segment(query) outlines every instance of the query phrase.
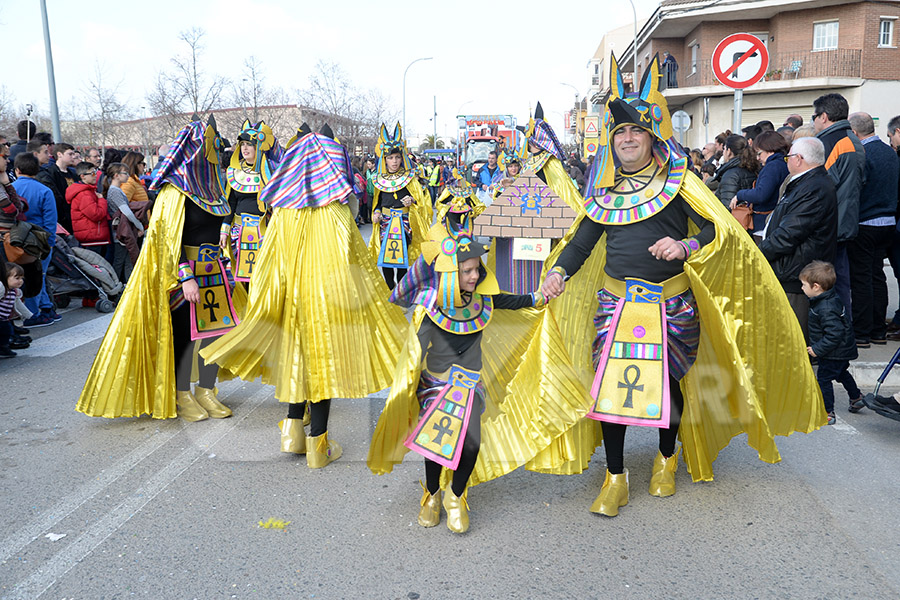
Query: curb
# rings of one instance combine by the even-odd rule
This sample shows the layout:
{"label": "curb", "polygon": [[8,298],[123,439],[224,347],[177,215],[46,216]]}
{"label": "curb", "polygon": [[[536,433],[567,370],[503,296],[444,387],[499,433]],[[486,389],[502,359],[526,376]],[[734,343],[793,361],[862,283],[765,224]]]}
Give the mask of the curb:
{"label": "curb", "polygon": [[[886,362],[850,362],[849,371],[860,388],[873,389],[878,384],[877,380],[886,366]],[[894,389],[900,388],[900,368],[891,370],[883,382],[882,387]]]}

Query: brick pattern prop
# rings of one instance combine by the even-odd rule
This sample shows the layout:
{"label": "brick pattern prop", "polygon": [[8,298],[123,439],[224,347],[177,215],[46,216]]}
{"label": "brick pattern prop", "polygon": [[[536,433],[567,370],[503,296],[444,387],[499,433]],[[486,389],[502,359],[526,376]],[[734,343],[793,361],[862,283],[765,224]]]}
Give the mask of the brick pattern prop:
{"label": "brick pattern prop", "polygon": [[523,171],[507,189],[475,220],[474,233],[477,236],[508,238],[539,238],[562,239],[576,218],[575,212],[531,171]]}

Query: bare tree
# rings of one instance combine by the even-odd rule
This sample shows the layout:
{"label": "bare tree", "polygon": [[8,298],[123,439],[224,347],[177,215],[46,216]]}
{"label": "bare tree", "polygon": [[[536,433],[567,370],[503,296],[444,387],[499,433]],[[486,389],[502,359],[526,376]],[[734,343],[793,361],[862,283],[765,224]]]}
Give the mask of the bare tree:
{"label": "bare tree", "polygon": [[[240,121],[247,120],[256,123],[262,120],[274,130],[280,125],[284,117],[284,111],[272,109],[289,104],[289,98],[282,88],[277,87],[273,88],[266,86],[266,79],[261,61],[252,55],[245,59],[241,83],[232,85],[234,106],[243,109],[240,113]],[[292,123],[291,126],[295,127],[300,124]]]}
{"label": "bare tree", "polygon": [[352,84],[347,74],[338,63],[320,60],[317,64],[306,89],[299,92],[300,101],[309,110],[304,110],[304,116],[314,131],[327,121],[342,142],[351,150],[371,150],[380,125],[396,118],[396,111],[391,109],[389,100],[376,88],[363,93]]}
{"label": "bare tree", "polygon": [[11,91],[5,86],[7,85],[0,84],[0,122],[8,120],[11,116],[14,110],[15,99]]}
{"label": "bare tree", "polygon": [[170,130],[183,126],[183,115],[193,113],[204,114],[212,109],[219,108],[230,81],[221,75],[207,75],[201,64],[205,47],[202,41],[205,34],[203,29],[195,27],[179,33],[179,39],[184,45],[184,53],[170,58],[173,68],[169,71],[158,72],[154,86],[147,98],[150,110],[156,116],[164,117]]}

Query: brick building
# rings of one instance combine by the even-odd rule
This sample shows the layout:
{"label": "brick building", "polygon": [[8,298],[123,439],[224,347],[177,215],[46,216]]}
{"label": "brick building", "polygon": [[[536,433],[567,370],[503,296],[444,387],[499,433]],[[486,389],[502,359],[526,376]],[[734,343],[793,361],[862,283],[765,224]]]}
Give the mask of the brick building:
{"label": "brick building", "polygon": [[[691,116],[691,127],[684,136],[684,143],[691,147],[700,147],[720,132],[732,128],[734,106],[732,89],[718,83],[712,73],[711,58],[717,43],[731,33],[744,32],[755,35],[765,44],[769,54],[769,65],[766,79],[744,90],[742,127],[767,119],[779,126],[790,113],[799,113],[808,121],[814,99],[825,93],[836,92],[847,97],[851,110],[869,111],[876,120],[877,132],[883,136],[888,119],[900,113],[900,53],[897,28],[900,23],[900,0],[743,0],[720,2],[708,0],[663,0],[652,16],[639,30],[636,75],[637,82],[655,54],[670,53],[678,62],[677,85],[664,90],[671,111],[682,109]],[[623,71],[634,71],[634,44],[630,43],[622,56],[617,56]]]}

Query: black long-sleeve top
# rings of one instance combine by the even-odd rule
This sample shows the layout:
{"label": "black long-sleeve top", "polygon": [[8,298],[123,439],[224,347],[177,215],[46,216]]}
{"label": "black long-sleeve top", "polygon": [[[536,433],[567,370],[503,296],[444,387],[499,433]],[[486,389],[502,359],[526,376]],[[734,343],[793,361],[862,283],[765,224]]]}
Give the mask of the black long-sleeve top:
{"label": "black long-sleeve top", "polygon": [[555,265],[564,268],[568,276],[575,275],[590,254],[603,233],[607,233],[606,246],[607,250],[605,272],[609,276],[623,281],[626,277],[636,277],[656,284],[683,272],[683,260],[658,260],[647,250],[660,239],[667,236],[679,241],[688,236],[688,220],[693,221],[700,230],[695,237],[701,248],[715,238],[715,225],[698,214],[679,194],[662,209],[651,217],[634,223],[607,227],[588,218],[583,219],[570,243],[562,252]]}
{"label": "black long-sleeve top", "polygon": [[228,199],[232,210],[232,214],[225,218],[225,222],[233,223],[238,214],[247,214],[261,216],[265,213],[259,209],[258,194],[242,192],[231,188]]}
{"label": "black long-sleeve top", "polygon": [[[467,334],[457,334],[446,331],[438,326],[429,318],[425,316],[418,332],[418,338],[423,355],[426,356],[426,367],[431,373],[442,374],[455,364],[469,370],[480,371],[482,367],[482,359],[481,342],[483,330]],[[492,296],[494,309],[515,310],[534,306],[534,297],[530,294],[517,295],[511,294],[499,294]]]}
{"label": "black long-sleeve top", "polygon": [[386,210],[393,209],[400,209],[404,208],[402,201],[404,198],[412,196],[406,185],[404,187],[394,192],[387,192],[380,190],[378,190],[379,195],[378,208]]}
{"label": "black long-sleeve top", "polygon": [[182,234],[182,246],[180,256],[180,262],[188,262],[184,249],[185,246],[199,246],[203,244],[209,244],[218,245],[221,225],[226,217],[214,215],[203,210],[186,196],[184,200],[185,208],[185,216]]}

